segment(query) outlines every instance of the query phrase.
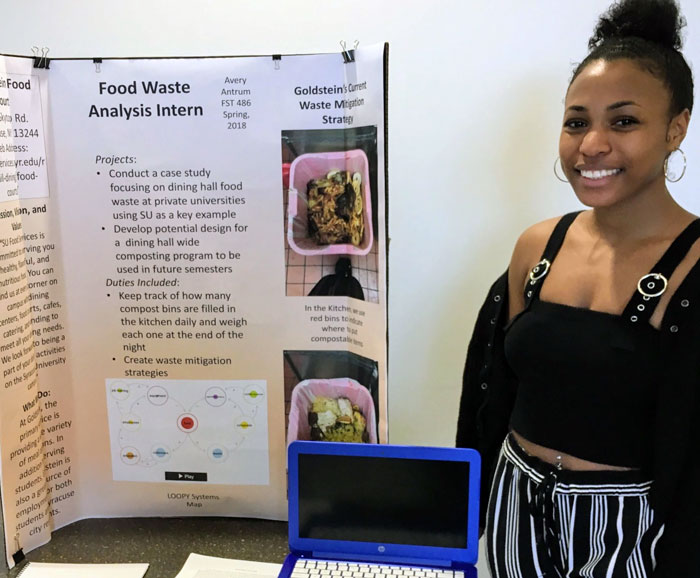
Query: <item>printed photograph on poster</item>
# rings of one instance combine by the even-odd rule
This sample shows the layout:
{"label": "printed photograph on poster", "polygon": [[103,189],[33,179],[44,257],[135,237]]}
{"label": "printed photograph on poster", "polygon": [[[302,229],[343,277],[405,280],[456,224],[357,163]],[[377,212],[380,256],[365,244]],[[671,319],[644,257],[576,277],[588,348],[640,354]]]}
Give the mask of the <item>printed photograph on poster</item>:
{"label": "printed photograph on poster", "polygon": [[377,203],[377,132],[376,125],[349,129],[282,131],[282,160],[286,266],[286,296],[346,296],[375,303],[379,302],[378,280]]}
{"label": "printed photograph on poster", "polygon": [[377,427],[378,423],[378,362],[347,351],[284,351],[284,382],[287,443],[297,440],[314,441],[339,441],[361,443],[378,443]]}
{"label": "printed photograph on poster", "polygon": [[122,481],[157,482],[205,482],[223,484],[265,484],[269,482],[267,429],[267,386],[265,380],[146,380],[106,379],[111,447],[113,480]]}

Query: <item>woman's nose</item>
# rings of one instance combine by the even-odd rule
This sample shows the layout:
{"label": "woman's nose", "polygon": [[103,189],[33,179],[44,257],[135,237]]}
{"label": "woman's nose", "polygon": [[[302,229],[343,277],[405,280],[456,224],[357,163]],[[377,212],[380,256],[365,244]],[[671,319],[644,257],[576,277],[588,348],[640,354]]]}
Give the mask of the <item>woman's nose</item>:
{"label": "woman's nose", "polygon": [[591,128],[584,136],[579,147],[579,151],[586,156],[596,156],[610,151],[610,143],[605,130],[597,128]]}

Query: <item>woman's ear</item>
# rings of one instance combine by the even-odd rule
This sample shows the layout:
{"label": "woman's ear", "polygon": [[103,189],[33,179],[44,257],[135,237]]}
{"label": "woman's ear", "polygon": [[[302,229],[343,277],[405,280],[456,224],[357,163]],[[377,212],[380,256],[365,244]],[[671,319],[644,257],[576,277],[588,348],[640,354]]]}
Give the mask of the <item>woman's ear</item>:
{"label": "woman's ear", "polygon": [[679,148],[687,133],[690,117],[690,111],[686,108],[671,119],[668,128],[666,139],[669,146],[669,152]]}

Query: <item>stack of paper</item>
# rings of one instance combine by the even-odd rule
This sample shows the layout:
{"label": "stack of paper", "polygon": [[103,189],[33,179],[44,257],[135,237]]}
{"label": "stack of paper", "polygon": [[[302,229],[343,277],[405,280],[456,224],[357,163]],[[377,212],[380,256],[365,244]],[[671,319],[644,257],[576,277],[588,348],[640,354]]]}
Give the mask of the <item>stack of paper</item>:
{"label": "stack of paper", "polygon": [[31,562],[19,573],[18,577],[25,578],[143,578],[149,566],[147,563],[131,564],[72,564],[50,563],[37,563]]}

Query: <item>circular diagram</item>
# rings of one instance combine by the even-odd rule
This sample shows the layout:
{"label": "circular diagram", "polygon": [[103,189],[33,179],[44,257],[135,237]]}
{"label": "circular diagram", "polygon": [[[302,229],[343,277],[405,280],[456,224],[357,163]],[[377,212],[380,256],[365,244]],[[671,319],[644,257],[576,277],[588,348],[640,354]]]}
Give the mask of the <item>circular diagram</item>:
{"label": "circular diagram", "polygon": [[112,472],[115,480],[162,482],[172,480],[166,474],[174,472],[195,472],[205,474],[209,483],[242,484],[268,483],[269,478],[268,463],[266,382],[262,380],[221,381],[207,380],[151,380],[131,381],[123,379],[106,380],[112,460]]}
{"label": "circular diagram", "polygon": [[252,404],[257,405],[261,404],[265,399],[265,395],[260,386],[250,385],[244,389],[244,398],[247,402]]}
{"label": "circular diagram", "polygon": [[182,431],[186,433],[191,433],[197,430],[198,424],[198,420],[194,415],[190,413],[179,415],[178,420],[178,428]]}
{"label": "circular diagram", "polygon": [[156,461],[161,462],[165,462],[170,459],[171,453],[167,445],[163,444],[155,444],[152,450],[151,454]]}
{"label": "circular diagram", "polygon": [[148,400],[154,405],[161,406],[168,402],[169,397],[168,392],[162,387],[158,386],[154,386],[149,389],[147,395]]}
{"label": "circular diagram", "polygon": [[227,397],[225,392],[222,388],[216,387],[208,389],[205,395],[205,399],[208,404],[215,407],[219,407],[223,405],[227,401]]}
{"label": "circular diagram", "polygon": [[140,460],[140,454],[139,450],[133,447],[124,447],[121,452],[121,458],[124,463],[128,465],[133,465],[137,464]]}
{"label": "circular diagram", "polygon": [[122,422],[122,427],[129,431],[137,431],[141,426],[141,418],[133,414],[128,414],[130,415],[125,416]]}
{"label": "circular diagram", "polygon": [[110,395],[115,399],[119,401],[126,400],[129,396],[130,392],[130,388],[123,382],[115,382],[110,389]]}

